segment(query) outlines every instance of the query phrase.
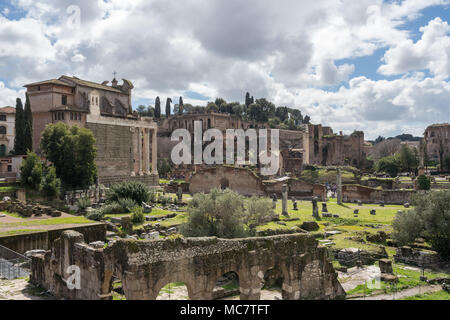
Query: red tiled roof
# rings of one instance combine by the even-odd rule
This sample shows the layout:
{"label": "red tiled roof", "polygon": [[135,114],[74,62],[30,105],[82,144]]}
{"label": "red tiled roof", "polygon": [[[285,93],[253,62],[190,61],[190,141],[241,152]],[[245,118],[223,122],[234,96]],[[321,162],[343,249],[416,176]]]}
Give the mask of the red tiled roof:
{"label": "red tiled roof", "polygon": [[15,114],[16,111],[14,107],[9,106],[5,106],[5,107],[0,108],[0,113]]}

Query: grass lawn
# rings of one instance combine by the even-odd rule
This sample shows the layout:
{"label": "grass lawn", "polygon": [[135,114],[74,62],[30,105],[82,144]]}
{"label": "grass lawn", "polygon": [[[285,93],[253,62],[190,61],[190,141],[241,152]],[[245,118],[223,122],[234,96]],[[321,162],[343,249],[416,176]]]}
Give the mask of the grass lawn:
{"label": "grass lawn", "polygon": [[[356,294],[361,294],[365,292],[367,295],[371,294],[375,291],[382,290],[378,293],[391,293],[410,288],[427,284],[424,282],[420,281],[421,271],[418,271],[405,269],[406,265],[393,263],[393,270],[395,275],[397,275],[399,280],[397,284],[395,285],[381,281],[381,289],[374,289],[368,288],[363,284],[358,286],[351,290],[347,291],[347,295]],[[426,270],[425,275],[428,279],[432,279],[442,277],[448,277],[448,275],[444,273],[440,273],[435,271],[430,270]]]}
{"label": "grass lawn", "polygon": [[439,291],[436,292],[420,294],[402,299],[403,300],[450,300],[450,293],[443,290]]}
{"label": "grass lawn", "polygon": [[3,186],[1,187],[0,188],[0,193],[4,193],[14,191],[18,190],[17,189],[17,187],[11,186]]}
{"label": "grass lawn", "polygon": [[5,236],[9,236],[21,234],[27,233],[42,232],[42,230],[34,229],[19,229],[15,230],[8,231],[2,232],[0,232],[0,237]]}
{"label": "grass lawn", "polygon": [[35,220],[31,220],[22,222],[6,223],[0,223],[0,228],[7,227],[31,226],[51,225],[55,225],[78,224],[84,224],[93,223],[96,221],[89,220],[82,216],[74,216],[72,217],[66,217],[52,218]]}

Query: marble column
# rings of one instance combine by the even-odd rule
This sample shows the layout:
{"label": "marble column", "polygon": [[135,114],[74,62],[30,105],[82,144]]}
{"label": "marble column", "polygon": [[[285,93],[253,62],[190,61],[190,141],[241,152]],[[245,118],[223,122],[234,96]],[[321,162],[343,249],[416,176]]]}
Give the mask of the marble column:
{"label": "marble column", "polygon": [[156,175],[158,174],[157,167],[157,130],[155,127],[152,132],[152,174]]}
{"label": "marble column", "polygon": [[138,138],[138,132],[137,128],[133,127],[130,128],[132,140],[132,145],[131,149],[132,155],[131,154],[132,161],[131,168],[132,166],[131,176],[136,176],[139,171],[139,160],[138,153],[139,155]]}
{"label": "marble column", "polygon": [[148,129],[143,129],[144,138],[143,139],[144,143],[143,152],[144,159],[143,164],[143,168],[144,174],[150,174],[149,161],[150,163],[150,154],[149,145],[150,141],[149,140],[150,130]]}
{"label": "marble column", "polygon": [[288,216],[288,211],[287,207],[288,199],[288,188],[287,184],[283,184],[282,187],[282,215],[287,216]]}
{"label": "marble column", "polygon": [[341,170],[338,166],[337,171],[337,204],[340,205],[342,204],[342,181]]}
{"label": "marble column", "polygon": [[143,154],[142,145],[143,147],[142,138],[142,128],[138,128],[138,140],[139,158],[139,175],[143,175]]}

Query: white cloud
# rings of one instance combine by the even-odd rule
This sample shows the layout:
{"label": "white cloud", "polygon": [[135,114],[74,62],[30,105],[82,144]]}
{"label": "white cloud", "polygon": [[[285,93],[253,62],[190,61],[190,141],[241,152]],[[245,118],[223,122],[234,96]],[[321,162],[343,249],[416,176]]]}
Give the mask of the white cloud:
{"label": "white cloud", "polygon": [[5,86],[4,82],[0,82],[0,107],[7,106],[11,106],[15,107],[16,103],[16,98],[21,98],[23,103],[25,103],[24,99],[25,95],[25,90],[14,90],[9,88]]}
{"label": "white cloud", "polygon": [[[24,18],[13,21],[0,16],[0,74],[7,75],[11,87],[20,87],[26,83],[56,77],[62,74],[74,75],[99,82],[112,78],[112,72],[117,70],[119,78],[128,78],[134,82],[133,99],[138,100],[181,96],[185,91],[193,91],[212,98],[220,96],[230,101],[241,100],[247,90],[256,98],[265,97],[279,104],[299,107],[315,121],[330,124],[337,130],[363,129],[373,136],[379,130],[387,133],[411,124],[424,127],[437,114],[443,120],[448,121],[440,103],[448,97],[449,58],[448,25],[446,21],[435,19],[422,29],[422,38],[414,44],[410,38],[410,31],[402,28],[403,24],[418,17],[424,8],[434,5],[450,4],[450,0],[410,0],[390,2],[379,0],[328,0],[318,1],[296,0],[271,1],[255,0],[186,0],[182,2],[171,0],[98,1],[86,0],[12,0],[13,4],[28,12]],[[373,81],[364,77],[352,78],[352,74],[356,71],[351,59],[371,55],[379,48],[387,48],[383,64],[379,70],[386,75],[403,75],[402,79]],[[74,3],[80,7],[81,19],[80,29],[70,29],[67,25],[68,14],[66,9]],[[429,69],[434,78],[426,78],[415,72],[421,69]],[[323,90],[324,86],[338,86],[347,84],[335,92]],[[203,100],[185,98],[185,103],[205,104]],[[430,110],[426,115],[420,114],[421,110]],[[342,63],[341,58],[351,62]]]}
{"label": "white cloud", "polygon": [[440,18],[436,18],[429,22],[427,26],[421,27],[420,30],[423,33],[421,39],[414,43],[411,39],[406,39],[388,50],[385,54],[384,58],[385,64],[379,67],[379,72],[386,75],[394,75],[406,73],[412,70],[427,69],[436,76],[445,79],[450,75],[450,27],[447,22]]}

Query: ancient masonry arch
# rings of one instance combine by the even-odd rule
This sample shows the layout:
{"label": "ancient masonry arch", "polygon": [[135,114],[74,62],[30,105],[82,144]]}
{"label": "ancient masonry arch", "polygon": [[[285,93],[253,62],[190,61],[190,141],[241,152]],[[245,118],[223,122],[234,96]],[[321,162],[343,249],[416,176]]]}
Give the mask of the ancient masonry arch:
{"label": "ancient masonry arch", "polygon": [[[280,270],[283,281],[282,288],[282,298],[291,300],[312,299],[340,299],[345,297],[345,292],[337,279],[337,275],[327,257],[326,247],[320,247],[314,237],[308,234],[296,234],[242,239],[192,238],[171,240],[139,241],[129,239],[119,240],[105,247],[95,248],[84,243],[82,235],[74,231],[64,231],[60,239],[55,241],[52,249],[44,254],[38,254],[32,257],[32,274],[30,278],[32,282],[52,291],[55,296],[70,299],[111,299],[112,275],[117,275],[122,281],[125,297],[132,300],[155,299],[162,287],[168,283],[179,281],[186,283],[190,299],[212,299],[214,286],[220,276],[233,270],[239,277],[241,299],[259,299],[262,279],[266,271],[273,268]],[[68,290],[65,279],[69,276],[65,271],[68,265],[76,265],[80,267],[81,290]]]}

